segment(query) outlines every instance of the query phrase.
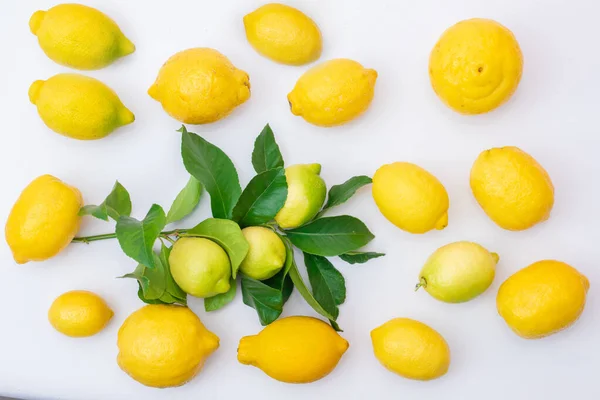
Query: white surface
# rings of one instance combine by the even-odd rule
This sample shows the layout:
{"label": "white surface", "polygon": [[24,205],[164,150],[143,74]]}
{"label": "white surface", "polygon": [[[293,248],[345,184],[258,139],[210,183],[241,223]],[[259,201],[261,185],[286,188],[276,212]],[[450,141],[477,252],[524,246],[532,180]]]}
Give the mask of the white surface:
{"label": "white surface", "polygon": [[[346,277],[349,295],[338,319],[351,346],[335,371],[324,380],[298,387],[273,381],[259,370],[236,362],[236,346],[241,337],[261,330],[255,311],[242,304],[241,295],[229,307],[208,316],[198,300],[189,303],[208,327],[221,337],[221,346],[198,377],[181,388],[161,390],[147,388],[130,379],[116,366],[116,333],[125,317],[140,306],[135,281],[113,279],[136,267],[112,240],[87,246],[76,244],[51,261],[16,266],[4,241],[0,245],[2,276],[0,346],[0,394],[37,398],[86,399],[350,399],[381,398],[469,400],[600,398],[598,378],[600,254],[598,223],[599,136],[597,127],[600,56],[598,48],[600,4],[593,0],[554,0],[286,1],[311,15],[323,30],[324,50],[321,61],[336,57],[350,57],[379,72],[375,99],[369,112],[357,121],[335,129],[315,128],[289,112],[286,96],[306,67],[284,67],[259,56],[246,42],[241,18],[264,1],[126,1],[108,0],[84,1],[112,16],[138,47],[133,55],[105,69],[88,73],[113,87],[138,118],[135,123],[98,142],[81,142],[61,137],[45,128],[26,96],[30,83],[69,70],[53,63],[42,52],[28,29],[28,17],[39,8],[47,9],[57,2],[3,0],[0,21],[2,55],[0,105],[2,120],[0,220],[4,221],[20,191],[35,177],[49,172],[80,188],[87,203],[100,203],[118,178],[131,193],[136,217],[142,217],[153,201],[167,207],[188,178],[179,157],[179,123],[168,117],[146,93],[162,63],[176,51],[199,45],[217,48],[251,76],[252,98],[225,120],[211,125],[189,128],[221,147],[236,162],[243,185],[252,177],[250,155],[254,139],[266,122],[270,122],[288,164],[319,161],[330,186],[358,174],[372,174],[381,164],[401,160],[416,162],[435,174],[445,185],[451,198],[450,223],[444,231],[419,236],[405,233],[392,226],[378,212],[367,189],[335,212],[360,216],[377,236],[370,247],[388,254],[361,267],[336,262]],[[432,92],[427,75],[428,53],[443,30],[459,20],[477,16],[494,18],[514,30],[526,59],[521,85],[511,102],[490,115],[463,117],[445,108]],[[571,263],[590,278],[591,284],[586,311],[573,329],[539,341],[526,341],[511,333],[495,310],[495,292],[504,278],[532,262],[550,257]],[[484,215],[473,199],[468,184],[469,169],[480,151],[499,145],[517,145],[535,156],[550,174],[556,187],[556,204],[549,222],[518,234],[501,230]],[[494,285],[480,298],[463,305],[445,305],[413,289],[420,266],[431,252],[443,244],[464,239],[477,241],[502,255]],[[440,380],[424,383],[405,380],[383,369],[373,357],[369,330],[396,316],[415,317],[443,333],[453,350],[450,372]],[[46,311],[56,296],[70,289],[89,289],[104,296],[116,312],[108,328],[93,338],[75,340],[59,335],[46,321]],[[315,315],[296,292],[286,307],[284,315]],[[86,218],[82,234],[105,233],[113,226]],[[200,209],[183,224],[187,227],[210,215],[207,195]]]}

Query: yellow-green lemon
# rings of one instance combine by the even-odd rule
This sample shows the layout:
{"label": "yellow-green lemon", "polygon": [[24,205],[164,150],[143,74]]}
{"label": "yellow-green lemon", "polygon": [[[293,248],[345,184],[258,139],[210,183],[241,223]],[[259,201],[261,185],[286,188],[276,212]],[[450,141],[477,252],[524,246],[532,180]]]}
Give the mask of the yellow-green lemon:
{"label": "yellow-green lemon", "polygon": [[31,261],[43,261],[56,255],[69,244],[79,229],[80,219],[78,213],[83,204],[82,196],[79,190],[50,175],[43,175],[32,181],[23,191],[15,203],[9,215],[5,229],[6,240],[17,263],[22,264]]}
{"label": "yellow-green lemon", "polygon": [[373,178],[372,194],[380,211],[388,220],[401,229],[411,233],[420,234],[427,232],[433,229],[443,230],[448,223],[449,198],[445,188],[436,177],[424,169],[414,164],[406,162],[397,162],[385,165],[377,170]]}
{"label": "yellow-green lemon", "polygon": [[118,59],[134,52],[136,47],[121,31],[118,25],[105,14],[96,9],[79,4],[60,4],[45,11],[41,10],[34,13],[30,19],[29,26],[32,33],[37,36],[41,48],[49,58],[60,64],[77,69],[88,70],[103,68]]}
{"label": "yellow-green lemon", "polygon": [[197,297],[204,298],[227,292],[230,288],[231,266],[230,260],[226,252],[218,244],[208,239],[191,237],[179,239],[173,246],[169,256],[170,270],[175,281],[185,292]]}
{"label": "yellow-green lemon", "polygon": [[280,227],[284,229],[290,229],[298,227],[310,221],[321,209],[326,198],[327,190],[324,180],[319,176],[321,169],[321,164],[300,164],[291,166],[286,168],[285,172],[288,188],[288,194],[284,206],[275,216],[275,220]]}
{"label": "yellow-green lemon", "polygon": [[517,40],[510,30],[493,20],[476,18],[459,22],[445,31],[431,52],[429,63],[429,75],[433,89],[444,103],[455,111],[465,114],[478,114],[490,111],[505,103],[516,90],[522,76],[523,64],[523,56]]}
{"label": "yellow-green lemon", "polygon": [[86,337],[94,335],[102,330],[108,323],[114,314],[110,308],[102,298],[94,293],[87,291],[78,290],[65,293],[56,298],[52,304],[48,312],[48,318],[50,323],[56,330],[65,335],[72,337]]}
{"label": "yellow-green lemon", "polygon": [[556,333],[574,324],[584,310],[588,290],[590,285],[588,279],[574,268],[563,262],[552,260],[544,260],[532,264],[509,277],[501,286],[498,292],[496,301],[498,312],[512,330],[520,336],[527,339],[538,339]]}
{"label": "yellow-green lemon", "polygon": [[119,367],[137,381],[147,386],[162,388],[182,385],[196,376],[203,366],[206,360],[219,346],[219,338],[205,327],[200,320],[189,308],[171,305],[147,305],[131,314],[125,321],[119,330],[117,343],[119,351],[117,359]]}
{"label": "yellow-green lemon", "polygon": [[499,258],[496,253],[491,253],[479,244],[466,241],[462,241],[446,245],[438,249],[428,258],[419,275],[419,283],[416,288],[422,287],[433,297],[441,301],[452,303],[459,303],[468,301],[482,294],[491,284],[495,276],[495,269]]}
{"label": "yellow-green lemon", "polygon": [[240,341],[238,349],[238,359],[240,363],[257,367],[274,379],[288,383],[309,383],[321,379],[330,373],[334,369],[349,346],[348,342],[344,339],[327,323],[312,317],[295,316],[277,320],[263,329],[258,335],[243,337]]}
{"label": "yellow-green lemon", "polygon": [[62,73],[54,76],[45,81],[41,80],[35,81],[29,88],[29,98],[32,104],[36,105],[39,114],[44,123],[51,129],[60,134],[71,138],[83,140],[92,140],[104,138],[118,128],[131,123],[135,120],[134,114],[125,107],[115,92],[103,83],[93,78],[77,74]]}
{"label": "yellow-green lemon", "polygon": [[264,280],[270,278],[279,272],[283,268],[286,258],[286,249],[284,244],[280,237],[271,229],[265,227],[255,226],[243,228],[242,232],[249,245],[249,249],[248,253],[240,266],[240,271],[249,277],[259,280]]}
{"label": "yellow-green lemon", "polygon": [[165,111],[174,118],[182,122],[190,124],[202,124],[214,122],[227,116],[238,106],[245,102],[250,96],[250,84],[248,74],[234,66],[229,59],[216,50],[209,48],[192,48],[178,53],[169,58],[159,71],[157,79],[147,92],[150,96],[161,103]]}
{"label": "yellow-green lemon", "polygon": [[375,355],[381,364],[389,370],[403,377],[416,380],[431,380],[441,377],[448,371],[450,363],[450,350],[448,344],[440,334],[429,326],[418,321],[406,318],[395,318],[370,332]]}
{"label": "yellow-green lemon", "polygon": [[530,155],[516,147],[491,148],[481,153],[471,169],[470,184],[474,197],[485,212],[496,224],[505,229],[515,231],[524,230],[548,219],[554,204],[554,187],[548,174],[540,164]]}
{"label": "yellow-green lemon", "polygon": [[297,9],[286,5],[275,3],[271,3],[260,7],[251,13],[245,16],[243,20],[247,38],[250,44],[261,54],[277,62],[290,65],[302,65],[316,60],[320,57],[322,49],[322,39],[320,30],[313,20]]}
{"label": "yellow-green lemon", "polygon": [[302,117],[308,122],[317,126],[328,127],[344,124],[358,117],[367,110],[374,96],[374,90],[378,72],[372,69],[366,69],[358,62],[347,59],[334,59],[317,65],[310,69],[301,76],[293,89],[288,95],[288,100],[293,114]]}

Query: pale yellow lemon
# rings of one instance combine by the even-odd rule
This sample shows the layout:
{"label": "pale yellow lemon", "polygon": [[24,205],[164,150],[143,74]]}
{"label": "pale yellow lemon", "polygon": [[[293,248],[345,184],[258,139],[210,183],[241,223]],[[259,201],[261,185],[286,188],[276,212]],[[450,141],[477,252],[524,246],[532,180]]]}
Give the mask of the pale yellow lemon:
{"label": "pale yellow lemon", "polygon": [[240,271],[248,277],[258,280],[264,280],[270,278],[279,272],[283,267],[286,260],[286,248],[282,240],[279,235],[269,228],[258,226],[250,226],[241,230],[249,245],[249,249],[248,253],[240,265]]}
{"label": "pale yellow lemon", "polygon": [[78,290],[74,290],[63,294],[54,300],[48,312],[48,318],[50,323],[56,330],[65,335],[72,337],[86,337],[94,335],[102,330],[108,323],[114,314],[110,308],[102,298],[96,294],[88,291]]}

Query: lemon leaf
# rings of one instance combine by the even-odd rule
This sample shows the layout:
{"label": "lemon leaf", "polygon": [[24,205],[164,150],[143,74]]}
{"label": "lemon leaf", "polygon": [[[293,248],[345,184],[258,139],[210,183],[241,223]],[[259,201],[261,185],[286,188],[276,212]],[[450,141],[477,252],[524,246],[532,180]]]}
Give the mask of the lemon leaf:
{"label": "lemon leaf", "polygon": [[337,319],[339,314],[339,310],[337,306],[342,304],[345,300],[346,294],[345,280],[342,274],[325,258],[320,256],[316,256],[304,253],[304,259],[308,274],[309,279],[314,297],[326,311]]}
{"label": "lemon leaf", "polygon": [[267,124],[256,139],[254,145],[254,149],[252,155],[252,163],[255,170],[258,174],[276,168],[284,168],[284,161],[270,125]]}
{"label": "lemon leaf", "polygon": [[381,257],[386,255],[384,253],[370,252],[349,252],[338,255],[342,260],[350,264],[355,264],[359,263],[360,264],[365,263],[372,259]]}
{"label": "lemon leaf", "polygon": [[140,221],[128,216],[121,216],[117,222],[116,229],[116,235],[120,245],[125,254],[139,263],[151,268],[156,267],[155,256],[153,249],[154,244],[160,233],[166,224],[166,217],[163,209],[159,205],[153,204],[144,220]]}
{"label": "lemon leaf", "polygon": [[284,205],[288,194],[288,188],[285,175],[285,171],[282,167],[265,171],[257,175],[251,180],[242,193],[236,205],[233,210],[232,219],[237,222],[241,227],[261,225],[271,221]]}
{"label": "lemon leaf", "polygon": [[327,210],[338,205],[342,204],[351,198],[356,192],[358,190],[364,186],[372,183],[372,179],[367,176],[356,176],[349,179],[342,184],[332,186],[329,191],[327,202],[320,214],[321,215]]}
{"label": "lemon leaf", "polygon": [[130,196],[127,190],[117,181],[109,194],[103,202],[99,205],[86,205],[80,209],[79,214],[81,216],[91,215],[101,220],[108,221],[109,216],[117,221],[121,215],[129,216],[132,210],[132,206]]}
{"label": "lemon leaf", "polygon": [[241,283],[243,303],[255,309],[259,317],[260,323],[264,326],[269,324],[276,320],[281,315],[283,307],[283,296],[281,291],[271,287],[262,282],[243,275],[242,274]]}
{"label": "lemon leaf", "polygon": [[167,224],[175,222],[180,220],[192,213],[199,203],[203,188],[200,182],[191,175],[186,185],[179,193],[172,204],[167,214]]}
{"label": "lemon leaf", "polygon": [[159,258],[164,269],[165,283],[165,292],[178,301],[173,301],[187,306],[187,295],[177,284],[172,276],[170,269],[169,259],[171,248],[169,248],[162,243],[161,244],[161,249],[160,253]]}
{"label": "lemon leaf", "polygon": [[218,310],[231,302],[235,298],[237,290],[237,286],[236,282],[233,277],[230,281],[230,288],[227,292],[223,293],[204,299],[205,311],[209,312]]}

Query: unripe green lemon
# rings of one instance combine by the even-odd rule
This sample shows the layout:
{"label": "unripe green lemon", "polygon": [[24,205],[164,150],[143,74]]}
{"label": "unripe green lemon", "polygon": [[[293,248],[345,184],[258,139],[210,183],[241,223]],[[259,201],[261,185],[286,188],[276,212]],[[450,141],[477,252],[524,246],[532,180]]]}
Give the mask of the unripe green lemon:
{"label": "unripe green lemon", "polygon": [[249,277],[259,280],[264,280],[270,278],[279,272],[284,265],[286,258],[286,249],[284,244],[280,237],[272,230],[268,228],[255,226],[256,227],[247,227],[241,230],[249,244],[249,250],[247,255],[240,266],[240,271]]}

